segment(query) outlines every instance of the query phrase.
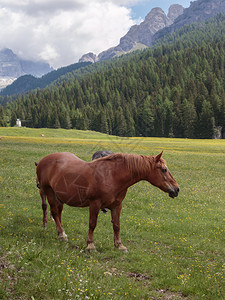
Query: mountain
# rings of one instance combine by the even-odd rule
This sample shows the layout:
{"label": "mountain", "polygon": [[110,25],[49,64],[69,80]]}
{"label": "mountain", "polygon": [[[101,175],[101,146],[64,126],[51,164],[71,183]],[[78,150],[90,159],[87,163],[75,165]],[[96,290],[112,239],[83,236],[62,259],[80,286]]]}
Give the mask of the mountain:
{"label": "mountain", "polygon": [[84,68],[80,77],[76,72],[66,74],[63,81],[59,80],[54,84],[43,90],[36,90],[21,97],[8,97],[8,103],[0,106],[0,126],[14,126],[17,118],[24,120],[27,127],[70,128],[85,130],[92,130],[120,136],[148,136],[169,137],[200,138],[225,137],[225,87],[224,83],[225,65],[225,36],[224,32],[225,24],[225,14],[218,14],[209,20],[185,26],[169,36],[161,43],[152,47],[113,59],[90,65],[88,68]]}
{"label": "mountain", "polygon": [[91,53],[82,56],[82,58],[78,61],[89,61],[93,62],[105,60],[139,49],[143,49],[152,45],[152,41],[154,34],[162,28],[170,26],[178,16],[182,14],[184,9],[180,4],[175,4],[170,6],[167,16],[162,9],[157,7],[152,9],[147,15],[144,20],[140,25],[136,25],[132,26],[126,35],[120,39],[120,43],[115,47],[113,47],[107,50],[102,52],[97,56],[95,54]]}
{"label": "mountain", "polygon": [[11,49],[6,48],[2,50],[0,50],[0,89],[4,88],[6,86],[14,81],[14,80],[23,75],[28,74],[38,77],[39,77],[53,70],[47,63],[43,62],[36,62],[25,60],[20,59]]}
{"label": "mountain", "polygon": [[9,95],[18,95],[34,89],[40,88],[44,88],[51,83],[56,80],[60,77],[66,74],[87,66],[92,63],[88,62],[83,62],[81,63],[77,63],[64,67],[58,69],[50,72],[44,75],[40,78],[37,78],[32,75],[24,75],[15,80],[13,83],[5,87],[0,93],[1,96]]}
{"label": "mountain", "polygon": [[[160,42],[164,41],[169,34],[175,32],[186,25],[198,22],[201,22],[213,16],[219,12],[225,12],[225,0],[199,0],[198,1],[192,2],[189,8],[184,9],[181,5],[177,4],[171,5],[167,15],[164,12],[161,8],[155,8],[151,10],[142,23],[132,26],[126,35],[120,39],[120,44],[107,50],[102,52],[98,56],[92,53],[84,54],[78,63],[93,63],[99,61],[105,61],[117,56],[139,49],[143,49]],[[49,77],[39,79],[32,76],[33,75],[24,76],[4,90],[0,95],[5,95],[20,94],[32,89],[42,88],[58,78],[60,73],[57,72],[55,79],[49,81]],[[10,49],[6,49],[0,53],[4,53],[7,57],[6,62],[4,67],[6,71],[10,69],[7,69],[7,63],[11,68],[13,70],[16,77],[25,70],[27,74],[33,74],[28,71],[28,66],[33,65],[23,61],[18,64],[18,58]],[[9,77],[7,72],[5,72],[4,80],[15,80],[15,77]],[[71,71],[76,70],[72,68],[76,65],[71,65]],[[65,68],[62,75],[66,72],[68,67]]]}
{"label": "mountain", "polygon": [[204,21],[214,16],[219,13],[225,13],[225,0],[198,0],[190,3],[190,7],[185,9],[181,5],[177,4],[171,5],[167,16],[161,8],[153,8],[141,24],[132,26],[126,35],[120,39],[120,44],[102,52],[97,56],[91,52],[86,55],[83,55],[79,61],[89,61],[94,62],[111,59],[112,58],[136,50],[145,48],[153,45],[159,41],[162,38],[171,33],[175,32],[183,26]]}
{"label": "mountain", "polygon": [[90,52],[86,54],[85,54],[80,58],[79,62],[89,62],[94,63],[98,61],[98,59],[96,55],[94,53]]}
{"label": "mountain", "polygon": [[184,10],[183,14],[177,17],[173,23],[173,24],[168,27],[161,30],[156,33],[153,38],[153,43],[154,43],[164,36],[169,34],[175,32],[183,26],[195,23],[199,23],[208,19],[214,16],[219,13],[225,13],[225,1],[223,0],[199,0],[190,3],[190,7],[185,9]]}
{"label": "mountain", "polygon": [[[0,90],[3,89],[0,94],[1,95],[5,95],[20,94],[36,88],[43,88],[50,83],[58,78],[61,70],[63,76],[66,71],[70,72],[78,68],[80,68],[79,65],[73,64],[69,71],[68,67],[62,68],[49,76],[42,78],[35,78],[52,71],[48,64],[38,62],[36,63],[29,61],[21,60],[9,49],[0,50]],[[139,49],[145,48],[151,45],[154,34],[161,29],[172,24],[177,17],[183,12],[183,6],[176,4],[170,6],[167,16],[160,7],[152,9],[141,24],[132,26],[126,35],[121,38],[119,45],[103,52],[97,56],[92,53],[88,53],[82,56],[78,63],[93,63],[99,61],[107,60],[113,57]],[[52,76],[54,80],[49,80]]]}

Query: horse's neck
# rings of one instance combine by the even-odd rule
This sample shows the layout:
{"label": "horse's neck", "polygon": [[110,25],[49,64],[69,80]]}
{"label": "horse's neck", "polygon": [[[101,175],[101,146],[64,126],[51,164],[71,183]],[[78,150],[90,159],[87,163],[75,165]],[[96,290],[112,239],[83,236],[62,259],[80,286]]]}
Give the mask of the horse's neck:
{"label": "horse's neck", "polygon": [[130,186],[142,180],[147,180],[148,175],[151,169],[150,165],[150,161],[147,161],[144,157],[140,156],[137,155],[132,157],[126,161],[125,162],[125,168],[124,168],[126,171],[127,184]]}

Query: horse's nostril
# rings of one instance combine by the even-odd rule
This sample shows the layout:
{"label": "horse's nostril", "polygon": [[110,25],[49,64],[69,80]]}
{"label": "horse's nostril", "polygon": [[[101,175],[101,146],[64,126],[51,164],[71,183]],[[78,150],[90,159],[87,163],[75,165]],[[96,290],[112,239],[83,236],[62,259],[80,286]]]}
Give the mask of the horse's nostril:
{"label": "horse's nostril", "polygon": [[178,192],[176,193],[179,193],[180,189],[178,187],[176,191]]}

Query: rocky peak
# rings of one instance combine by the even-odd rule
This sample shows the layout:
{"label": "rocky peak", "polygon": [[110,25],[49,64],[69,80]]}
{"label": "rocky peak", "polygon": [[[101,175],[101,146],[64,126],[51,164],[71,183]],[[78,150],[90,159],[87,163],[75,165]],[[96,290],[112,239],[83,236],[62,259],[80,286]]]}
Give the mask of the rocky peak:
{"label": "rocky peak", "polygon": [[156,7],[152,9],[151,10],[146,16],[144,22],[152,22],[152,20],[154,20],[156,16],[156,19],[158,15],[165,15],[165,13],[160,7]]}
{"label": "rocky peak", "polygon": [[85,54],[79,59],[79,63],[84,62],[89,62],[94,63],[98,61],[98,59],[96,55],[94,53],[90,52],[86,54]]}
{"label": "rocky peak", "polygon": [[167,15],[169,19],[170,19],[173,23],[175,20],[178,16],[183,14],[184,8],[183,6],[178,4],[175,4],[170,6],[168,11],[168,15]]}
{"label": "rocky peak", "polygon": [[11,49],[6,48],[1,50],[0,51],[0,89],[1,89],[10,84],[16,79],[21,76],[27,74],[31,74],[31,75],[39,77],[53,70],[47,63],[43,62],[35,62],[23,60],[18,57]]}
{"label": "rocky peak", "polygon": [[3,58],[3,57],[7,59],[8,58],[15,58],[16,56],[11,49],[7,48],[5,48],[1,50],[0,53],[0,57]]}
{"label": "rocky peak", "polygon": [[[140,25],[140,29],[143,29],[144,31],[143,33],[146,34],[150,33],[151,35],[158,31],[159,30],[172,24],[172,21],[167,17],[165,13],[162,9],[157,7],[158,8],[153,8],[150,12],[146,17],[144,21]],[[148,29],[150,31],[148,32],[147,32],[144,30]]]}
{"label": "rocky peak", "polygon": [[141,49],[148,47],[152,44],[154,34],[160,30],[171,25],[176,18],[181,14],[182,14],[184,9],[181,5],[175,4],[170,7],[168,15],[167,16],[162,9],[158,7],[154,8],[148,13],[143,22],[138,25],[132,26],[126,35],[121,38],[119,45],[118,45],[100,53],[97,57],[89,53],[83,56],[80,61],[87,61],[94,62],[103,60],[107,60],[116,56],[118,56],[134,50]]}
{"label": "rocky peak", "polygon": [[19,59],[18,58],[10,49],[6,48],[0,51],[0,76],[10,76],[15,77],[20,76],[21,72],[22,74],[22,69],[19,63]]}
{"label": "rocky peak", "polygon": [[165,28],[155,34],[153,43],[165,35],[174,32],[185,25],[188,25],[194,23],[200,22],[208,19],[214,16],[219,13],[225,13],[225,1],[223,0],[199,0],[195,1],[191,1],[190,7],[184,9],[183,14],[177,17],[169,28]]}

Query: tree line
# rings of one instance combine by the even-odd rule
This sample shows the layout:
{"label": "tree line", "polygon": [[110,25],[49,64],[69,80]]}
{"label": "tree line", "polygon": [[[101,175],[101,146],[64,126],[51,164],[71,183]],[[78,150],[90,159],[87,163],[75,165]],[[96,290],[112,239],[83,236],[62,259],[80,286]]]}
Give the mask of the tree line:
{"label": "tree line", "polygon": [[0,126],[14,125],[17,118],[25,121],[23,125],[30,127],[68,128],[87,129],[120,136],[148,136],[171,137],[200,138],[211,138],[218,128],[225,128],[225,36],[224,32],[225,24],[225,16],[221,14],[204,23],[187,26],[161,40],[158,44],[151,48],[105,62],[98,63],[90,66],[78,76],[76,72],[66,75],[54,84],[42,90],[38,89],[29,94],[20,96],[15,99],[9,98],[2,98],[2,103],[6,101],[0,108]]}

